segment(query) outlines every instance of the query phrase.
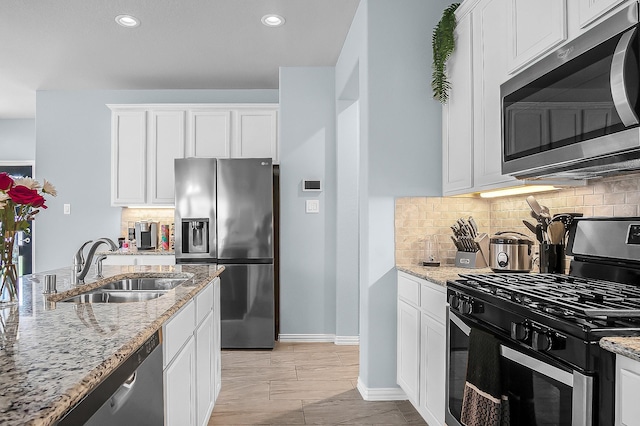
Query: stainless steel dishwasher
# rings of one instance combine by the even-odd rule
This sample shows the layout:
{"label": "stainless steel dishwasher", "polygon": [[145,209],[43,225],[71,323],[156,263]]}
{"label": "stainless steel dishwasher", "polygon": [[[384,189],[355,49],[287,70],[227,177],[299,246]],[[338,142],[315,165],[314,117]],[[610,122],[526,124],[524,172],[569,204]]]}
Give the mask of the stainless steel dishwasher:
{"label": "stainless steel dishwasher", "polygon": [[162,348],[160,331],[157,331],[134,353],[128,358],[58,422],[59,425],[163,425],[164,421]]}

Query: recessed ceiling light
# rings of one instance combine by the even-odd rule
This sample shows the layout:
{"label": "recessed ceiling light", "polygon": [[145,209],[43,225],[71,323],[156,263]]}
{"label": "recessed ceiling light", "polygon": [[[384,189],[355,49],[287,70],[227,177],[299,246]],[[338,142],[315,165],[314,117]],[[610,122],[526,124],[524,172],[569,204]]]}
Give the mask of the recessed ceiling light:
{"label": "recessed ceiling light", "polygon": [[118,15],[115,19],[116,22],[120,25],[124,27],[131,28],[138,27],[140,24],[140,20],[133,16],[124,14],[122,15]]}
{"label": "recessed ceiling light", "polygon": [[263,16],[261,20],[264,25],[270,27],[276,27],[281,26],[285,23],[285,19],[281,16],[273,14],[269,14],[264,16]]}

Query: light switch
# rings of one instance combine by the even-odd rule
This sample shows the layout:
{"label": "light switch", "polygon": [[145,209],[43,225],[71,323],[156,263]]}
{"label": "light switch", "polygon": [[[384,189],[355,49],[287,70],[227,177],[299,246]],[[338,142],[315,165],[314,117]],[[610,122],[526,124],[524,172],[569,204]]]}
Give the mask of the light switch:
{"label": "light switch", "polygon": [[306,200],[306,213],[319,213],[319,200],[317,199],[310,199]]}
{"label": "light switch", "polygon": [[64,204],[64,213],[65,215],[69,215],[70,213],[70,204]]}

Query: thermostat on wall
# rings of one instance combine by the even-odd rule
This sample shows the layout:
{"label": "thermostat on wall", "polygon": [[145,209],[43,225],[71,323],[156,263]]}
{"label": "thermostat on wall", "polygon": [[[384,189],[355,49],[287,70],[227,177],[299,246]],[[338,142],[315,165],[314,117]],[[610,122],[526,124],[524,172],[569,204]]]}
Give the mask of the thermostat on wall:
{"label": "thermostat on wall", "polygon": [[322,191],[321,186],[321,181],[319,180],[305,180],[307,179],[303,180],[302,190],[305,191]]}

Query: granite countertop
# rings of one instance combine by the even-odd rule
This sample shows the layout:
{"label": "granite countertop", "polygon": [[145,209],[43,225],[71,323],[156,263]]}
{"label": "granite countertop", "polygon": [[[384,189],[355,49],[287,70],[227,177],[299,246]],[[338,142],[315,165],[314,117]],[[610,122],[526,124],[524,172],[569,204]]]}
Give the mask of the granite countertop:
{"label": "granite countertop", "polygon": [[491,268],[462,268],[451,265],[443,265],[436,267],[430,267],[414,265],[396,265],[397,270],[429,281],[446,287],[446,281],[458,279],[460,274],[469,274],[492,273]]}
{"label": "granite countertop", "polygon": [[[19,303],[9,307],[0,307],[0,415],[2,425],[50,425],[58,420],[154,333],[174,314],[214,278],[222,273],[225,267],[216,265],[177,265],[173,266],[103,266],[104,279],[87,278],[85,285],[77,286],[72,283],[72,268],[66,268],[25,276],[19,279]],[[176,273],[189,279],[187,283],[177,287],[161,297],[145,302],[110,304],[78,304],[56,301],[116,279],[140,276],[140,272],[144,276],[159,276]],[[58,294],[46,296],[42,294],[44,274],[56,273]]]}
{"label": "granite countertop", "polygon": [[139,250],[135,247],[124,251],[121,248],[117,251],[100,251],[95,254],[98,255],[105,255],[109,256],[122,255],[175,255],[175,251],[173,249],[169,250],[156,249],[152,250]]}
{"label": "granite countertop", "polygon": [[616,354],[619,354],[640,362],[640,336],[630,337],[620,337],[604,337],[599,342],[600,346],[605,349]]}

